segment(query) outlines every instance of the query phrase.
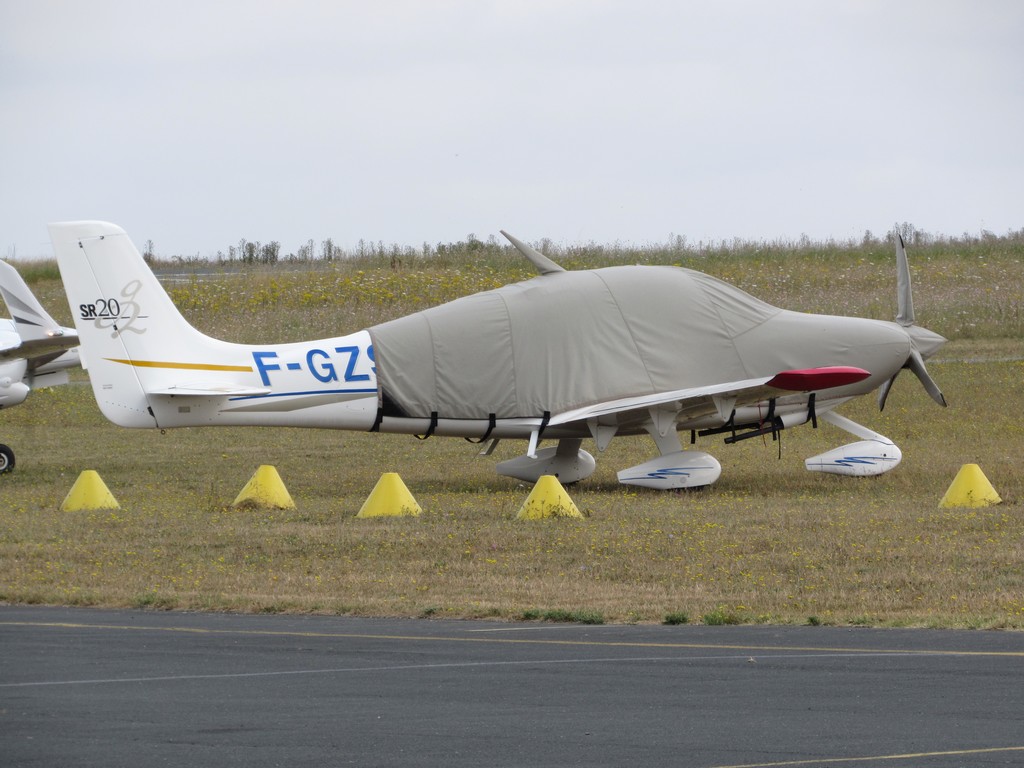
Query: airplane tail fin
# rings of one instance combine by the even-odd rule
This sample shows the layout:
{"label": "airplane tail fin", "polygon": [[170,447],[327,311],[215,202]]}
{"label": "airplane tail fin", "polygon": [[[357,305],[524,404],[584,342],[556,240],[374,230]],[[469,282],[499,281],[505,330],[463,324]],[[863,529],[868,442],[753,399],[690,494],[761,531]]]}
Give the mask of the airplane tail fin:
{"label": "airplane tail fin", "polygon": [[16,269],[8,263],[0,261],[0,293],[8,307],[16,330],[22,342],[48,340],[54,337],[63,335],[64,330],[44,309]]}
{"label": "airplane tail fin", "polygon": [[224,357],[239,357],[238,346],[211,338],[192,327],[182,316],[123,229],[107,222],[85,221],[50,224],[49,231],[83,351],[83,365],[88,368],[97,402],[107,419],[126,427],[160,427],[149,401],[152,394],[180,383],[179,377],[186,376],[202,384],[231,370],[250,371],[251,367],[224,365]]}
{"label": "airplane tail fin", "polygon": [[[24,365],[21,383],[28,389],[52,386],[66,383],[69,379],[67,369],[79,365],[78,337],[73,329],[60,326],[46,311],[16,269],[10,264],[0,261],[0,293],[10,312],[12,325],[20,340],[20,345],[14,350],[7,350],[7,356],[22,358]],[[10,400],[10,387],[6,396]]]}

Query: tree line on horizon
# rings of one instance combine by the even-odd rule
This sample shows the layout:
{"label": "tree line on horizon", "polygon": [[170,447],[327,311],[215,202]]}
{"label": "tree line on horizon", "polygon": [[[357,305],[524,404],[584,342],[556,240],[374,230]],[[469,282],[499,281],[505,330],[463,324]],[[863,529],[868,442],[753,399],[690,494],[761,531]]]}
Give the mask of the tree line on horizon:
{"label": "tree line on horizon", "polygon": [[[667,240],[640,245],[617,242],[610,244],[559,244],[546,237],[530,245],[549,256],[583,257],[588,254],[612,257],[638,253],[649,256],[660,253],[696,256],[753,253],[768,251],[849,251],[893,244],[899,235],[908,246],[950,245],[959,246],[1024,244],[1024,227],[999,235],[984,229],[976,235],[965,231],[960,237],[931,234],[903,221],[880,237],[867,229],[861,238],[814,240],[805,234],[796,240],[757,241],[740,238],[690,243],[685,235],[670,234]],[[283,255],[280,241],[261,242],[244,238],[212,256],[157,256],[153,240],[145,241],[143,255],[147,262],[240,264],[245,265],[272,265],[280,262],[293,263],[328,262],[344,259],[388,261],[393,268],[408,260],[504,254],[512,250],[512,245],[492,235],[483,241],[471,232],[461,241],[432,244],[426,241],[419,247],[360,239],[353,250],[345,250],[329,238],[317,243],[311,238],[293,251]]]}

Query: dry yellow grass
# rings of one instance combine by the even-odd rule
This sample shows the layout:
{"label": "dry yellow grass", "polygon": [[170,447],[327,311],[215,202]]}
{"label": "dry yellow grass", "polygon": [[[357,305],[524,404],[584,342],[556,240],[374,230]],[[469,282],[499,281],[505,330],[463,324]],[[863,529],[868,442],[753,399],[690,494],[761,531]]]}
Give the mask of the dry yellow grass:
{"label": "dry yellow grass", "polygon": [[[684,614],[691,620],[1024,628],[1024,495],[1018,460],[1024,450],[1024,428],[1016,414],[1024,367],[1020,338],[989,335],[983,340],[952,342],[930,368],[952,405],[947,411],[934,406],[911,375],[900,377],[883,415],[865,398],[842,411],[897,441],[905,462],[888,476],[860,480],[807,473],[802,458],[850,440],[831,426],[783,432],[781,461],[771,439],[727,446],[709,437],[699,445],[719,457],[725,472],[713,489],[681,494],[639,491],[617,485],[614,471],[654,455],[653,444],[642,438],[614,440],[593,477],[568,490],[586,520],[523,521],[514,519],[530,488],[494,474],[494,462],[521,453],[522,445],[501,444],[497,456],[483,460],[463,441],[309,430],[217,429],[159,432],[122,430],[103,421],[86,385],[35,392],[25,406],[3,413],[1,439],[18,450],[18,470],[0,478],[0,601],[258,611],[316,611],[381,615],[520,618],[552,615],[646,622]],[[192,313],[204,330],[238,338],[274,327],[283,316],[291,340],[353,329],[370,317],[405,311],[411,299],[336,305],[331,298],[314,314],[295,291],[313,290],[299,278],[283,295],[242,311],[230,308],[248,294],[229,293],[221,309],[213,299],[193,301]],[[384,471],[398,471],[424,510],[419,518],[357,520],[354,515]],[[1005,503],[982,509],[939,510],[937,503],[958,469],[964,462],[979,462]],[[298,507],[294,510],[234,510],[228,506],[259,464],[275,465]],[[58,506],[82,469],[97,469],[122,506],[118,511],[62,513]],[[249,275],[244,286],[280,277]],[[444,269],[423,281],[447,280]],[[1020,271],[1016,283],[1001,290],[1020,293]],[[392,277],[375,275],[373,280],[391,286]]]}

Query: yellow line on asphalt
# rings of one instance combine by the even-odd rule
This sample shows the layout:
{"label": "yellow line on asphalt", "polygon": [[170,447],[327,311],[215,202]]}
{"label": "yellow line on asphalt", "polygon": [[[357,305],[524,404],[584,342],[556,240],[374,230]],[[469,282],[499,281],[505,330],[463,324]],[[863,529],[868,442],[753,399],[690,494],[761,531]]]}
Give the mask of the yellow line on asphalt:
{"label": "yellow line on asphalt", "polygon": [[704,643],[552,639],[440,635],[436,636],[366,633],[280,630],[215,629],[177,626],[146,626],[60,622],[1,621],[0,626],[48,627],[59,629],[79,629],[147,632],[169,632],[187,634],[351,639],[401,641],[455,642],[464,643],[551,646],[699,649],[707,650],[799,652],[829,654],[989,657],[1024,658],[1024,651],[979,651],[876,649],[837,647],[752,645]]}
{"label": "yellow line on asphalt", "polygon": [[783,768],[789,766],[831,765],[842,763],[873,762],[915,759],[950,756],[967,756],[1008,752],[1019,752],[1024,751],[1024,746],[1015,746],[1011,747],[987,748],[898,754],[854,757],[834,757],[805,760],[715,766],[712,768]]}

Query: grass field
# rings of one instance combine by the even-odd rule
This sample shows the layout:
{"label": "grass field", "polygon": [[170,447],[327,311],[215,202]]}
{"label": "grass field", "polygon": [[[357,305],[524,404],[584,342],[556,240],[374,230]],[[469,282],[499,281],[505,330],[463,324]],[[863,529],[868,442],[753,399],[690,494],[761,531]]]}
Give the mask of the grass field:
{"label": "grass field", "polygon": [[[112,427],[99,413],[83,374],[70,386],[34,392],[24,406],[2,413],[0,439],[18,452],[18,469],[0,478],[0,601],[255,611],[311,611],[381,615],[634,621],[749,622],[1024,628],[1024,483],[1019,469],[1024,430],[1016,411],[1024,380],[1023,245],[1001,242],[911,249],[918,321],[952,340],[928,366],[951,405],[936,407],[910,373],[901,376],[882,415],[869,397],[843,407],[842,413],[894,439],[904,453],[903,465],[883,477],[862,480],[807,473],[802,459],[852,439],[829,425],[783,432],[781,444],[758,440],[730,446],[708,437],[697,446],[720,458],[723,478],[709,490],[677,495],[619,487],[614,472],[657,454],[647,438],[616,439],[599,459],[596,475],[568,490],[588,519],[525,522],[514,519],[530,488],[494,473],[495,461],[519,455],[524,446],[504,442],[493,457],[480,459],[464,441],[314,430],[229,429],[134,431]],[[238,274],[190,276],[167,282],[178,305],[203,331],[237,341],[283,341],[334,335],[531,274],[501,248],[473,255],[363,259],[317,265],[279,265]],[[697,266],[786,308],[892,318],[895,292],[891,249],[764,249],[739,253],[573,251],[560,256],[567,267],[648,260]],[[424,510],[419,518],[362,521],[353,517],[384,471],[398,471]],[[235,510],[228,505],[261,463],[275,465],[297,505],[297,510]],[[937,503],[962,463],[979,463],[1005,502],[981,509],[939,509]],[[97,469],[122,506],[118,511],[62,513],[58,507],[82,469]],[[29,281],[61,322],[70,322],[59,281],[42,268]]]}

